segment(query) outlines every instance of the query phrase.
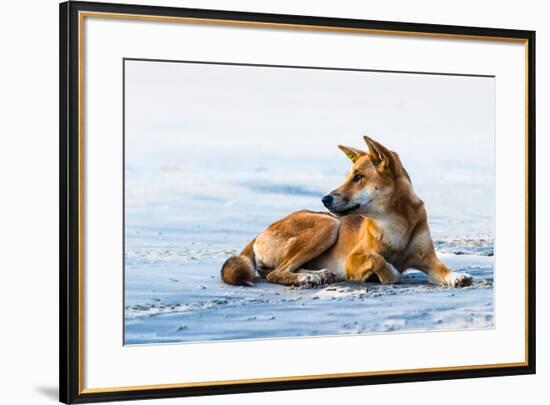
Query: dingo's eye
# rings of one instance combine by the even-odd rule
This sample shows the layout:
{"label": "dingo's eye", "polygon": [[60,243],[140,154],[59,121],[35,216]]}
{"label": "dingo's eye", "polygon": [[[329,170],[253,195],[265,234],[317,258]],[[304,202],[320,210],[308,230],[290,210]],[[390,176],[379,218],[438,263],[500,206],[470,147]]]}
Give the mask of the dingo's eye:
{"label": "dingo's eye", "polygon": [[362,180],[364,177],[363,175],[359,173],[355,173],[352,178],[352,181],[356,183]]}

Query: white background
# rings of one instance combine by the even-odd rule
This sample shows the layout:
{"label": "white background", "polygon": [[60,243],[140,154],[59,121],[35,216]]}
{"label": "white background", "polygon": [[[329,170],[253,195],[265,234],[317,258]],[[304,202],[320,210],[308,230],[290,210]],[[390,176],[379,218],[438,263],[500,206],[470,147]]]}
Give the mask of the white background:
{"label": "white background", "polygon": [[[0,164],[3,193],[0,223],[2,227],[2,268],[3,280],[1,353],[3,377],[1,396],[6,403],[55,403],[57,379],[57,254],[58,201],[57,88],[57,29],[58,17],[57,3],[53,1],[36,1],[4,9],[5,20],[1,27],[3,52],[1,72],[2,106]],[[544,178],[542,174],[550,169],[543,159],[549,142],[543,135],[548,129],[548,119],[541,113],[549,108],[547,97],[548,80],[542,72],[550,71],[549,58],[542,50],[547,49],[550,32],[545,26],[547,12],[533,2],[514,3],[508,6],[503,2],[462,2],[449,5],[436,2],[393,2],[366,4],[362,2],[316,2],[266,1],[256,5],[253,1],[212,1],[169,2],[173,5],[211,8],[408,21],[534,29],[538,31],[538,127],[538,207],[548,205],[548,193],[543,190]],[[243,403],[295,401],[322,402],[362,400],[392,402],[402,401],[428,403],[461,403],[475,396],[477,402],[485,401],[514,402],[536,397],[536,389],[542,393],[543,381],[548,380],[548,348],[543,345],[548,339],[548,324],[543,323],[544,309],[550,307],[548,300],[541,292],[548,277],[543,271],[548,264],[548,258],[539,257],[538,261],[538,351],[539,375],[531,376],[332,389],[203,398],[167,400],[163,403]],[[538,242],[539,250],[550,242],[543,228],[548,222],[547,214],[541,210],[538,214]]]}

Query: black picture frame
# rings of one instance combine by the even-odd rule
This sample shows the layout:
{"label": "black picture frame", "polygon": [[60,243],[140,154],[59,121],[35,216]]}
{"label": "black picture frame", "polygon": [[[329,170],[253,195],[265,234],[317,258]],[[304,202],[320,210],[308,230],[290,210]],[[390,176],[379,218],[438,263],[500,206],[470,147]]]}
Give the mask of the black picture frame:
{"label": "black picture frame", "polygon": [[[59,321],[60,347],[59,369],[60,402],[75,403],[187,396],[209,395],[374,384],[531,374],[535,373],[536,353],[535,286],[535,238],[536,234],[535,203],[535,31],[426,24],[271,14],[134,5],[80,2],[73,1],[60,4],[59,11],[60,34],[59,38],[60,60],[59,80],[60,174],[60,258]],[[526,342],[528,349],[525,365],[510,367],[485,367],[440,371],[409,372],[400,374],[335,377],[286,381],[252,382],[235,384],[111,391],[87,393],[83,391],[79,377],[83,366],[80,355],[80,320],[83,311],[79,304],[79,262],[80,248],[79,209],[80,189],[83,180],[79,173],[79,114],[78,101],[80,96],[78,83],[79,67],[78,14],[83,11],[207,19],[346,28],[353,28],[427,34],[454,35],[470,37],[486,37],[523,40],[527,49],[528,76],[527,81],[528,97],[527,126],[527,236],[528,240],[527,251],[527,319],[528,325]]]}

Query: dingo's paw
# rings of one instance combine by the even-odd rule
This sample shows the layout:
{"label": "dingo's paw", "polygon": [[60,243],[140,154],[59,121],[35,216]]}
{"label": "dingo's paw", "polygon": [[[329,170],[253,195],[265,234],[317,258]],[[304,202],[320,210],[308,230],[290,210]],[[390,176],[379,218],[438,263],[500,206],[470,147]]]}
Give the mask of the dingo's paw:
{"label": "dingo's paw", "polygon": [[466,273],[452,272],[446,276],[442,284],[448,286],[457,288],[464,287],[472,285],[473,280],[472,276]]}
{"label": "dingo's paw", "polygon": [[338,281],[337,275],[329,270],[325,270],[313,271],[299,274],[298,279],[301,285],[309,288],[318,286],[324,284],[329,284]]}
{"label": "dingo's paw", "polygon": [[385,284],[398,284],[403,282],[403,279],[401,274],[393,265],[388,263],[388,267],[389,271],[385,278],[384,283]]}

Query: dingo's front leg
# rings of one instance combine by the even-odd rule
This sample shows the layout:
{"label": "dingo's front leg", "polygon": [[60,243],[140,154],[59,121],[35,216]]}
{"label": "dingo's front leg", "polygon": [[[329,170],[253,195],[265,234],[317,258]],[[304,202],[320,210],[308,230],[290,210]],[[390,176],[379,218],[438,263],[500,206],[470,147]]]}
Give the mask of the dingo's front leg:
{"label": "dingo's front leg", "polygon": [[466,273],[458,273],[451,270],[434,255],[431,256],[425,261],[415,267],[427,274],[430,282],[433,283],[453,287],[464,287],[472,285],[472,276]]}
{"label": "dingo's front leg", "polygon": [[466,273],[458,273],[453,271],[438,259],[434,247],[433,242],[427,224],[424,224],[424,228],[422,228],[415,234],[413,239],[409,244],[408,258],[403,262],[403,268],[414,268],[422,271],[427,274],[430,282],[436,284],[454,287],[462,287],[472,285],[472,277]]}
{"label": "dingo's front leg", "polygon": [[345,270],[346,279],[354,281],[365,281],[374,274],[376,275],[382,284],[388,284],[399,283],[401,280],[401,275],[397,269],[391,264],[387,262],[383,256],[373,252],[363,252],[359,249],[350,254],[346,261]]}

